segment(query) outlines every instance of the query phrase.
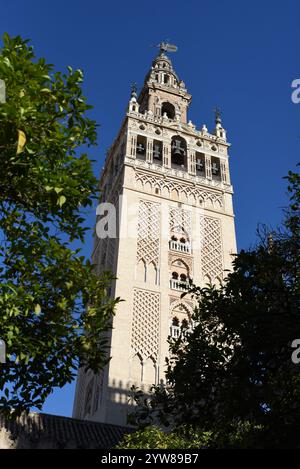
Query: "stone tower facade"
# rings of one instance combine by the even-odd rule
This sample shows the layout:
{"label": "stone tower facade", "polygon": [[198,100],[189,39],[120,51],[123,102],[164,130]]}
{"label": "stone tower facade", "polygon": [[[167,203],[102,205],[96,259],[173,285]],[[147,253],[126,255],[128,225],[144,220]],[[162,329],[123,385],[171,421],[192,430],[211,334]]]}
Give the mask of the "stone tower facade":
{"label": "stone tower facade", "polygon": [[180,298],[191,278],[196,285],[222,282],[225,269],[231,269],[232,255],[236,250],[234,219],[228,160],[228,144],[218,111],[214,130],[210,134],[204,124],[200,131],[186,116],[192,97],[175,72],[170,59],[162,47],[145,79],[144,85],[139,95],[133,87],[126,115],[118,135],[108,152],[100,181],[103,202],[112,203],[116,210],[116,230],[108,230],[109,236],[101,239],[96,236],[93,254],[93,260],[99,273],[110,269],[116,277],[111,294],[126,300],[118,305],[110,336],[111,360],[105,370],[97,376],[80,370],[77,383],[73,417],[125,425],[127,418],[129,389],[133,384],[145,388],[164,379],[165,359],[168,354],[167,336],[177,337],[182,328],[189,330],[193,328],[192,318],[193,300],[187,296]]}

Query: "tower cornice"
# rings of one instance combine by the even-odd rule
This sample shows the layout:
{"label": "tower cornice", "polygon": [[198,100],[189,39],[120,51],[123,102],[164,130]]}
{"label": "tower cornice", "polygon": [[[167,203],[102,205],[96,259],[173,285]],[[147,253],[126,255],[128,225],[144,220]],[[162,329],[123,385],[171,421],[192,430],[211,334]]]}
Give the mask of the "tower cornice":
{"label": "tower cornice", "polygon": [[141,171],[154,177],[166,179],[170,178],[180,183],[186,183],[200,189],[206,190],[208,189],[220,194],[228,193],[233,195],[233,189],[231,184],[224,184],[223,182],[219,181],[210,180],[206,178],[193,175],[186,172],[185,171],[175,170],[171,168],[167,168],[151,163],[144,162],[136,159],[131,158],[127,156],[124,161],[125,165],[133,167],[135,171]]}
{"label": "tower cornice", "polygon": [[[204,141],[212,143],[213,142],[221,145],[227,148],[231,147],[231,143],[222,138],[215,135],[207,131],[203,132],[203,130],[196,130],[195,126],[191,122],[187,124],[169,119],[165,117],[159,116],[153,116],[152,114],[144,113],[138,113],[128,112],[126,116],[128,120],[136,120],[134,121],[160,126],[160,127],[170,131],[183,133],[183,135],[201,139]],[[200,147],[198,151],[201,151]]]}

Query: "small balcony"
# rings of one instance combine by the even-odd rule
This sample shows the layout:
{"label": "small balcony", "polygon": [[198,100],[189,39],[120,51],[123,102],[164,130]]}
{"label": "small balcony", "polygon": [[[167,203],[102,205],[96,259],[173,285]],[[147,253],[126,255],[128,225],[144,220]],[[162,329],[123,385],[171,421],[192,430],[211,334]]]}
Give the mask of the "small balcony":
{"label": "small balcony", "polygon": [[169,243],[169,249],[180,252],[187,253],[191,253],[191,249],[189,243],[185,242],[185,243],[178,241],[170,240]]}
{"label": "small balcony", "polygon": [[170,334],[171,338],[177,339],[180,336],[181,332],[181,327],[179,326],[171,325],[170,328]]}
{"label": "small balcony", "polygon": [[170,337],[174,339],[176,339],[180,337],[180,335],[184,337],[193,331],[193,327],[191,326],[190,326],[186,328],[182,328],[181,326],[171,325],[170,328]]}
{"label": "small balcony", "polygon": [[179,279],[170,279],[170,288],[173,290],[182,291],[182,292],[186,291],[189,287],[189,282],[187,281],[183,281]]}

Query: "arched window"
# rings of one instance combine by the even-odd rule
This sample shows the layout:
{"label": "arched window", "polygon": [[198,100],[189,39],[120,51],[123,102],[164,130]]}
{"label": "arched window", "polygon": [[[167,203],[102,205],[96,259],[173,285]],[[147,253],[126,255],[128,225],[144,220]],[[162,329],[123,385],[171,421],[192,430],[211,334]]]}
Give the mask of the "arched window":
{"label": "arched window", "polygon": [[172,325],[175,326],[179,326],[179,320],[176,316],[174,317],[173,317],[172,321]]}
{"label": "arched window", "polygon": [[186,239],[182,237],[181,239],[180,237],[180,242],[184,244],[186,243]]}
{"label": "arched window", "polygon": [[146,362],[143,363],[143,382],[146,383],[156,384],[156,364],[155,360],[151,357],[149,358],[148,358]]}
{"label": "arched window", "polygon": [[146,158],[146,149],[147,141],[145,137],[140,135],[137,136],[136,152],[136,156],[138,159],[145,160]]}
{"label": "arched window", "polygon": [[147,273],[146,264],[144,260],[140,260],[137,266],[137,280],[141,282],[146,282],[147,280]]}
{"label": "arched window", "polygon": [[196,157],[196,174],[199,175],[204,175],[205,173],[205,155],[202,153],[196,152],[195,159]]}
{"label": "arched window", "polygon": [[163,145],[161,141],[155,140],[153,142],[153,162],[159,165],[163,164],[162,163]]}
{"label": "arched window", "polygon": [[187,278],[188,277],[184,274],[180,274],[180,279],[182,282],[186,282]]}
{"label": "arched window", "polygon": [[94,377],[88,384],[87,388],[86,389],[85,399],[84,410],[84,416],[85,416],[91,413],[91,408],[93,391],[94,381]]}
{"label": "arched window", "polygon": [[175,106],[168,102],[164,102],[162,105],[162,109],[161,111],[162,117],[166,112],[167,117],[170,119],[174,119],[175,117]]}
{"label": "arched window", "polygon": [[131,379],[134,384],[136,383],[140,383],[141,382],[143,377],[142,370],[142,359],[140,355],[138,354],[136,354],[133,358],[131,364]]}
{"label": "arched window", "polygon": [[173,138],[172,136],[171,147],[171,164],[172,168],[184,170],[188,169],[187,168],[187,147],[186,142],[183,138],[178,136],[174,136]]}
{"label": "arched window", "polygon": [[220,165],[220,159],[216,157],[212,157],[211,160],[212,178],[214,179],[221,180]]}
{"label": "arched window", "polygon": [[147,266],[147,284],[149,285],[153,285],[157,284],[157,271],[156,266],[153,261]]}
{"label": "arched window", "polygon": [[183,329],[187,329],[188,327],[188,321],[185,319],[183,319],[181,325],[181,326]]}
{"label": "arched window", "polygon": [[172,279],[177,280],[178,278],[178,273],[174,271],[173,273],[172,271]]}

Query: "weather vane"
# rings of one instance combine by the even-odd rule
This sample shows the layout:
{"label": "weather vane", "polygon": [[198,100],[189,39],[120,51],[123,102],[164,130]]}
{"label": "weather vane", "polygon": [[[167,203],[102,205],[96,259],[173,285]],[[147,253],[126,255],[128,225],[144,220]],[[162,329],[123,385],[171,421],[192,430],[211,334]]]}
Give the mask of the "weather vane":
{"label": "weather vane", "polygon": [[155,47],[159,48],[161,54],[165,52],[175,52],[178,50],[177,46],[169,43],[167,39],[165,42],[161,42],[158,44],[153,47]]}

